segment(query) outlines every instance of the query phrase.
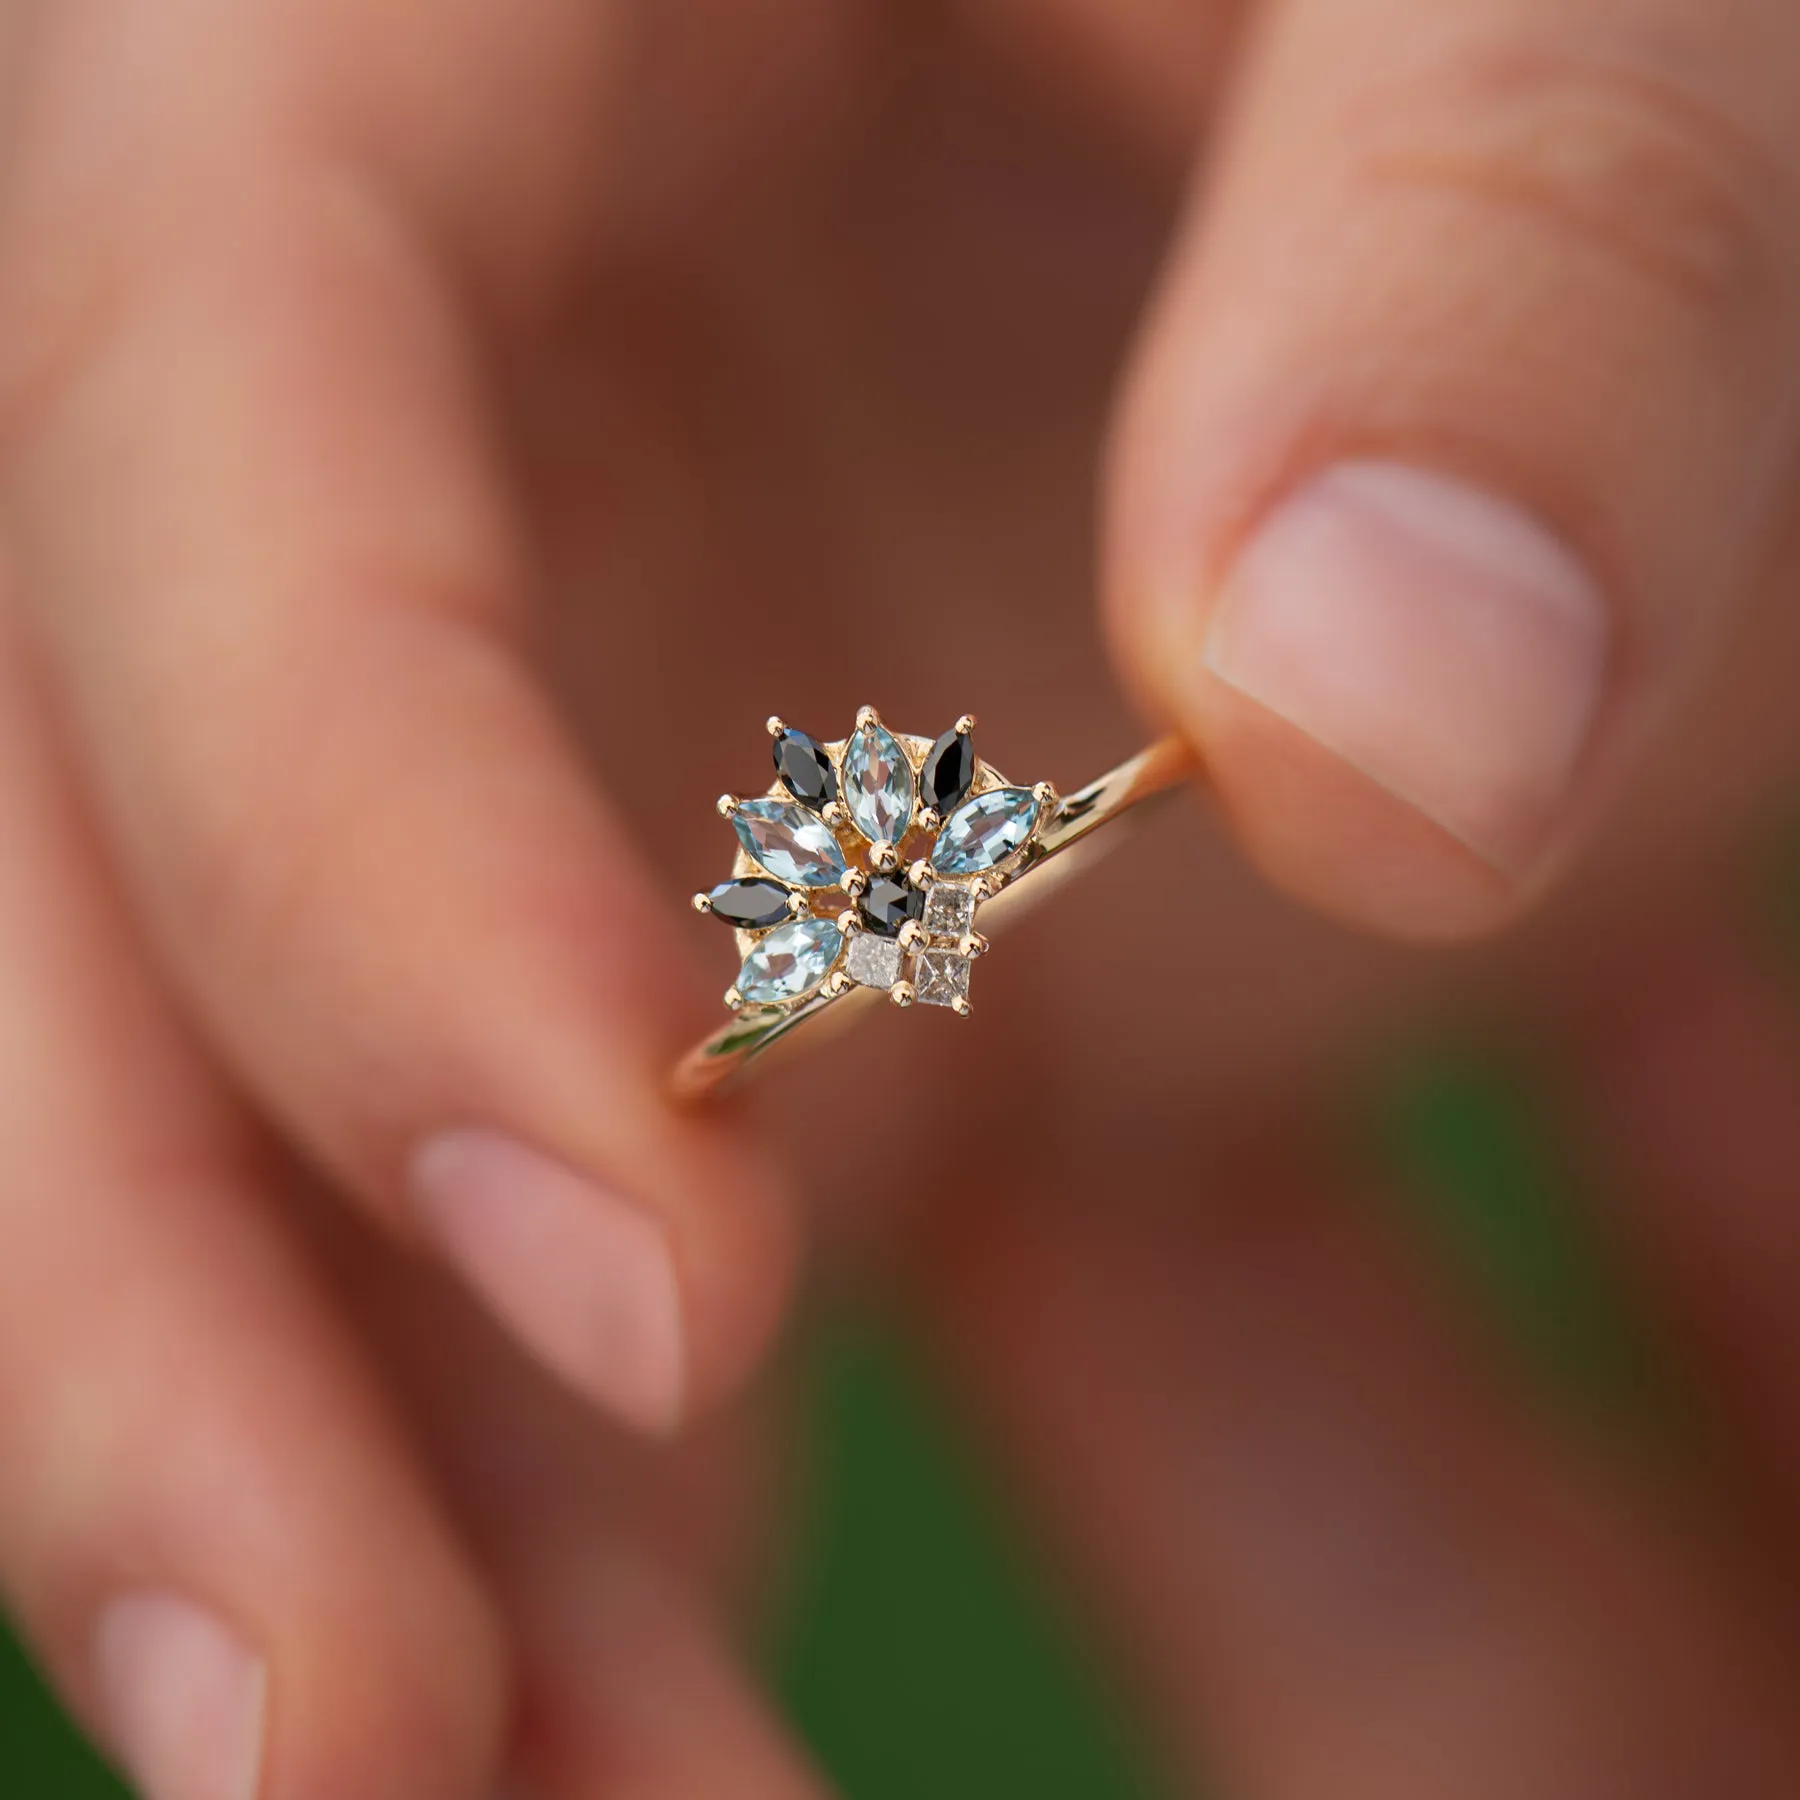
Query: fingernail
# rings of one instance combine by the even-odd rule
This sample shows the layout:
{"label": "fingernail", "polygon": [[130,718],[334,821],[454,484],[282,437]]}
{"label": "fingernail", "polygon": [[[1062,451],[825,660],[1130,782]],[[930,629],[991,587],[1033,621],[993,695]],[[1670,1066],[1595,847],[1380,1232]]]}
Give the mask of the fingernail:
{"label": "fingernail", "polygon": [[146,1594],[123,1597],[109,1605],[98,1620],[92,1650],[96,1689],[104,1738],[146,1800],[254,1800],[260,1788],[267,1691],[266,1666],[211,1614],[175,1596]]}
{"label": "fingernail", "polygon": [[426,1142],[413,1164],[416,1209],[428,1233],[466,1280],[522,1342],[569,1383],[631,1425],[658,1434],[674,1429],[682,1408],[685,1355],[679,1291],[670,1247],[660,1226],[645,1210],[561,1164],[499,1134],[457,1129]]}
{"label": "fingernail", "polygon": [[1526,874],[1547,844],[1592,731],[1606,674],[1609,613],[1594,582],[1559,540],[1519,508],[1439,475],[1369,460],[1332,467],[1277,506],[1240,554],[1209,625],[1203,660],[1211,673],[1332,751],[1506,873]]}

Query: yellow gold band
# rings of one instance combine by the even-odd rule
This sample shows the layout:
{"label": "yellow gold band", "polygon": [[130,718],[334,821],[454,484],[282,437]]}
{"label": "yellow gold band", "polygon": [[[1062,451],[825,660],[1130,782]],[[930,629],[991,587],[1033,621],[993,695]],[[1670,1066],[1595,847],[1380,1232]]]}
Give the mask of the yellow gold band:
{"label": "yellow gold band", "polygon": [[[987,948],[986,935],[1024,911],[1101,846],[1091,841],[1102,827],[1182,782],[1197,766],[1193,751],[1182,739],[1165,738],[1065,798],[1048,786],[1014,789],[969,750],[961,751],[970,773],[955,810],[942,815],[924,802],[974,724],[966,718],[936,742],[890,734],[866,707],[851,738],[823,746],[771,719],[780,780],[760,802],[720,801],[743,843],[732,881],[694,899],[702,912],[767,904],[770,896],[749,891],[785,889],[792,922],[759,918],[738,933],[747,976],[726,995],[735,1016],[681,1059],[671,1078],[677,1095],[690,1100],[718,1091],[801,1027],[827,1018],[845,1024],[879,999],[945,1005],[967,1012],[968,965]],[[894,907],[914,909],[893,937],[865,921],[871,879]],[[785,999],[746,998],[812,978],[800,956],[822,963],[829,952],[830,965],[813,986]],[[899,850],[909,835],[934,838],[931,849],[902,876]],[[1015,847],[1026,812],[1032,822]],[[882,836],[898,818],[898,838]],[[982,935],[970,929],[978,907]]]}

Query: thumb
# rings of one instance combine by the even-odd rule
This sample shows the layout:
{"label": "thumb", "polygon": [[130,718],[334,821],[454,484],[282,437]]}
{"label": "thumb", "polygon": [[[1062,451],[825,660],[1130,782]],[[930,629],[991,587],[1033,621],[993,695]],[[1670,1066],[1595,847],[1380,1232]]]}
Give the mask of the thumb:
{"label": "thumb", "polygon": [[1455,938],[1501,925],[1556,875],[1729,622],[1788,494],[1800,382],[1800,336],[1789,331],[1800,231],[1787,191],[1800,172],[1799,13],[1784,0],[1721,0],[1700,31],[1685,0],[1279,0],[1246,70],[1231,130],[1173,259],[1120,414],[1110,495],[1108,588],[1117,651],[1132,686],[1197,741],[1248,848],[1279,884],[1353,922],[1409,936]]}

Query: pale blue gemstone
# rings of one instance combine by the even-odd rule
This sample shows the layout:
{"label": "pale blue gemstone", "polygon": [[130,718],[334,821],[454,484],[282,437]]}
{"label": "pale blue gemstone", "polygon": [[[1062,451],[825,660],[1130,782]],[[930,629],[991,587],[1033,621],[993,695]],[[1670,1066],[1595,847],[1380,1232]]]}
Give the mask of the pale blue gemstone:
{"label": "pale blue gemstone", "polygon": [[775,878],[794,887],[821,888],[836,885],[846,870],[845,858],[832,831],[816,814],[793,802],[767,797],[742,802],[731,820],[746,853]]}
{"label": "pale blue gemstone", "polygon": [[821,986],[837,961],[843,942],[841,930],[831,920],[800,917],[767,933],[744,960],[735,986],[745,1002],[760,1006],[799,999]]}
{"label": "pale blue gemstone", "polygon": [[840,784],[844,803],[859,832],[871,842],[898,843],[908,829],[913,811],[915,791],[913,773],[903,748],[891,733],[877,724],[854,730],[843,752]]}
{"label": "pale blue gemstone", "polygon": [[1034,793],[1024,788],[997,788],[969,799],[950,816],[937,837],[929,859],[934,870],[949,877],[983,873],[1005,862],[1029,840],[1036,822],[1040,803]]}

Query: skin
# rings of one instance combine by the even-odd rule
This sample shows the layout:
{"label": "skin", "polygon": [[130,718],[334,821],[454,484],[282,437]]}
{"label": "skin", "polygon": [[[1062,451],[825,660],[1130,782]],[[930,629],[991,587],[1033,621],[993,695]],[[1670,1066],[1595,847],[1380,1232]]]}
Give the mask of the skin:
{"label": "skin", "polygon": [[[728,1630],[764,1520],[769,1419],[734,1395],[767,1352],[806,1236],[906,1287],[1095,1607],[1164,1707],[1173,1759],[1224,1765],[1254,1797],[1788,1792],[1800,1763],[1779,1697],[1791,1671],[1800,1418],[1788,1326],[1800,1049],[1737,907],[1738,868],[1794,768],[1792,568],[1799,27],[1783,0],[1279,1],[1259,11],[980,0],[945,9],[773,0],[672,9],[545,0],[184,0],[150,9],[20,1],[0,14],[6,141],[0,186],[0,804],[7,1001],[0,1042],[0,1586],[70,1705],[116,1745],[94,1631],[119,1592],[173,1592],[223,1620],[268,1672],[260,1799],[819,1793],[739,1668]],[[974,1025],[912,1015],[767,1102],[770,1128],[664,1105],[667,1059],[715,1016],[719,939],[680,913],[726,852],[710,794],[760,780],[766,710],[835,736],[864,698],[928,732],[993,688],[982,745],[1012,775],[1073,785],[1156,727],[1195,738],[1225,825],[1192,810],[984,964]],[[1516,853],[1497,860],[1204,666],[1198,652],[1237,552],[1313,469],[1374,454],[1472,482],[1547,520],[1606,599],[1604,690],[1580,768]],[[1357,1047],[1483,1007],[1548,1031],[1623,1194],[1612,1233],[1716,1407],[1730,1454],[1678,1488],[1547,1425],[1309,1112],[1322,1076]],[[597,1416],[530,1361],[532,1298],[495,1320],[437,1264],[407,1197],[416,1146],[471,1122],[501,1129],[626,1192],[677,1252],[684,1378],[655,1446]],[[925,1044],[938,1064],[937,1144],[988,1154],[985,1106],[1016,1093],[1049,1114],[1044,1143],[972,1197],[856,1158],[822,1172],[780,1156]],[[1081,956],[1152,867],[1183,903],[1100,956]]]}

